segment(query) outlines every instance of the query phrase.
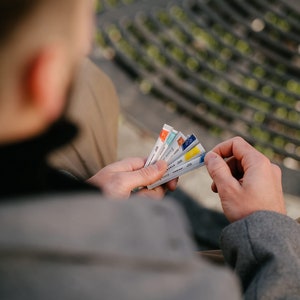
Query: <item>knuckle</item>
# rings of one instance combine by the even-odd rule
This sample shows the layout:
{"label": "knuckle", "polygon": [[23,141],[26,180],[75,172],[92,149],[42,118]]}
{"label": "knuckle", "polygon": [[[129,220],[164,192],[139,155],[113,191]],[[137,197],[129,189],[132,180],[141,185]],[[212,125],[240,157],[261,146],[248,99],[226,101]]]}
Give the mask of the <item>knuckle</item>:
{"label": "knuckle", "polygon": [[265,156],[261,154],[261,164],[267,168],[270,168],[271,167],[271,163],[270,159]]}
{"label": "knuckle", "polygon": [[258,164],[259,162],[259,165],[263,167],[268,167],[268,169],[271,165],[270,159],[264,155],[260,152],[256,150],[254,154],[253,155],[253,156],[255,159]]}
{"label": "knuckle", "polygon": [[272,164],[273,171],[274,171],[276,175],[281,177],[282,173],[282,172],[279,166],[274,164]]}
{"label": "knuckle", "polygon": [[234,138],[233,136],[233,142],[238,143],[245,143],[246,142],[243,138],[239,136],[235,136]]}
{"label": "knuckle", "polygon": [[140,170],[139,172],[141,176],[142,177],[145,179],[151,178],[153,175],[152,169],[153,168],[150,167],[141,169]]}

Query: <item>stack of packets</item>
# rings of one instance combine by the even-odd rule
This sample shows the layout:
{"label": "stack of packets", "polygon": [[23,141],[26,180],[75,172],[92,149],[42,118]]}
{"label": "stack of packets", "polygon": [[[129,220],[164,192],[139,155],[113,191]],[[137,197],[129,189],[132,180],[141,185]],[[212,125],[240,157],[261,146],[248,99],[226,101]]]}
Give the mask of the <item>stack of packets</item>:
{"label": "stack of packets", "polygon": [[152,189],[182,175],[204,165],[204,159],[206,152],[204,148],[200,143],[196,136],[193,134],[186,136],[169,125],[165,124],[162,129],[158,138],[146,162],[145,167],[155,163],[159,160],[165,160],[168,164],[168,168],[166,173],[161,179],[147,187],[148,189]]}

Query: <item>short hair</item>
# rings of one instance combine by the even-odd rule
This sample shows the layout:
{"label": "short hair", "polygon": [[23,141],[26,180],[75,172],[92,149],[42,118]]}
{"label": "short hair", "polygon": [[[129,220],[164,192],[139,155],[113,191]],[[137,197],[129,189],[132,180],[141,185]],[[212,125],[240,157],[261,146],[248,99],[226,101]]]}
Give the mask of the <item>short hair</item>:
{"label": "short hair", "polygon": [[38,5],[42,0],[0,0],[0,45],[2,45],[13,33],[24,19],[26,19]]}

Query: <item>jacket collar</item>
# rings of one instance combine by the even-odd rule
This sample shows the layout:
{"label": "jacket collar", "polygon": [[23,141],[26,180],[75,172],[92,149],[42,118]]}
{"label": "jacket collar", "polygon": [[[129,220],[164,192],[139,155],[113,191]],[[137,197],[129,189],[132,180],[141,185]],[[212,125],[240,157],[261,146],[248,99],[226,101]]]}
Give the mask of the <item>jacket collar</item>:
{"label": "jacket collar", "polygon": [[50,167],[47,163],[47,157],[50,152],[62,146],[74,138],[77,133],[77,127],[65,119],[61,119],[54,124],[44,133],[37,137],[22,142],[0,146],[0,197],[4,195],[19,195],[30,194],[39,192],[60,191],[66,189],[76,189],[80,186],[85,188],[87,185],[81,183],[64,175]]}

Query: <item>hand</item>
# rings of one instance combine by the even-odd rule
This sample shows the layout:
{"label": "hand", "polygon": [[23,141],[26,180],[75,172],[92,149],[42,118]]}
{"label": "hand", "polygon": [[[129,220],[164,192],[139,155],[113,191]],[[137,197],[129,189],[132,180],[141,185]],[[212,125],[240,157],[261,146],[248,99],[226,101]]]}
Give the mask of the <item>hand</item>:
{"label": "hand", "polygon": [[206,155],[205,162],[208,171],[213,180],[212,188],[214,192],[218,192],[224,212],[229,221],[233,222],[243,218],[256,211],[263,210],[275,211],[279,213],[286,214],[285,206],[282,189],[280,168],[270,162],[268,158],[255,149],[240,137],[235,137],[218,145],[210,152]]}
{"label": "hand", "polygon": [[134,189],[139,188],[138,192],[136,194],[153,198],[158,199],[163,197],[167,189],[171,190],[175,190],[177,182],[177,180],[173,180],[166,184],[167,185],[160,186],[152,190],[148,190],[145,186],[149,185],[160,179],[165,173],[167,169],[167,163],[164,161],[159,161],[155,164],[144,168],[145,160],[141,158],[128,158],[109,165],[100,170],[97,174],[90,178],[87,182],[99,187],[105,195],[111,198],[124,199],[128,198]]}

